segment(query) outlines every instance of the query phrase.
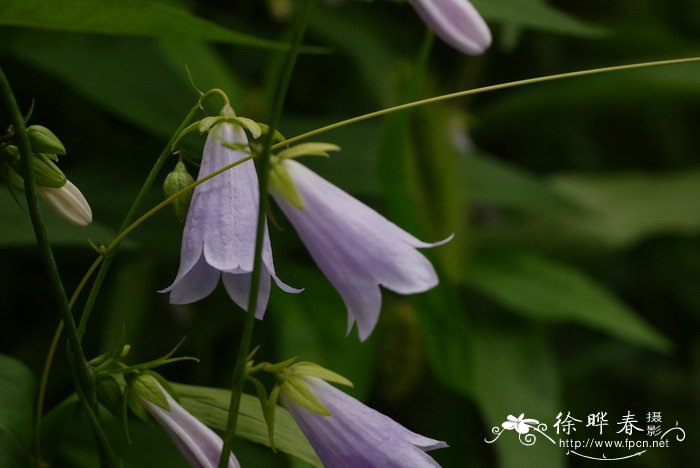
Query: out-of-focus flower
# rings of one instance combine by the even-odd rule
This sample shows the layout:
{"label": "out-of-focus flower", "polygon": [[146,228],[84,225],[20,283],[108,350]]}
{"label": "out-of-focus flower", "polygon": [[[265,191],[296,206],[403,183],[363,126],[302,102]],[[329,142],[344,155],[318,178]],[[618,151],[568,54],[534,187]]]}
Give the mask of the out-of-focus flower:
{"label": "out-of-focus flower", "polygon": [[[207,181],[195,188],[183,233],[180,267],[173,284],[160,292],[170,292],[170,302],[174,304],[184,304],[197,301],[209,295],[215,289],[221,275],[225,287],[232,300],[246,311],[252,276],[259,201],[258,181],[253,162],[247,161]],[[211,129],[205,144],[198,180],[221,168],[248,156],[243,151],[229,147],[243,148],[248,144],[247,138],[242,128],[235,124],[222,121]],[[301,292],[282,282],[275,273],[267,226],[265,226],[259,294],[257,299],[256,318],[262,318],[266,308],[271,287],[271,277],[282,290],[292,293]],[[223,113],[233,115],[233,111],[228,107]]]}
{"label": "out-of-focus flower", "polygon": [[77,187],[66,179],[65,184],[58,188],[48,187],[37,185],[37,193],[55,213],[73,224],[80,226],[84,226],[92,222],[92,211],[86,199]]}
{"label": "out-of-focus flower", "polygon": [[292,159],[283,159],[278,162],[294,185],[299,200],[295,203],[273,187],[271,193],[296,230],[318,266],[340,294],[348,310],[348,333],[356,321],[360,339],[364,340],[370,335],[378,320],[381,307],[380,285],[399,294],[411,294],[425,291],[438,285],[438,277],[430,261],[415,249],[434,247],[450,240],[452,236],[438,243],[425,243],[412,236],[367,206]]}
{"label": "out-of-focus flower", "polygon": [[[389,467],[426,467],[439,466],[425,451],[447,447],[445,442],[428,438],[407,429],[395,421],[360,402],[318,377],[296,375],[296,381],[291,388],[283,385],[280,397],[308,439],[323,463],[327,468],[346,467],[382,468]],[[298,403],[292,395],[302,386],[306,388],[300,393],[308,391],[322,404],[330,415],[319,414]],[[287,388],[293,389],[293,393],[288,393]]]}
{"label": "out-of-focus flower", "polygon": [[[223,444],[222,439],[213,431],[188,412],[171,397],[166,390],[152,379],[150,386],[155,385],[167,403],[165,408],[140,395],[136,397],[140,403],[163,428],[192,467],[197,468],[214,468],[218,466]],[[235,457],[231,453],[228,463],[228,468],[240,468],[240,465]]]}
{"label": "out-of-focus flower", "polygon": [[410,0],[415,9],[425,22],[442,40],[463,53],[473,55],[481,53],[490,46],[492,38],[490,31],[482,17],[468,0]]}

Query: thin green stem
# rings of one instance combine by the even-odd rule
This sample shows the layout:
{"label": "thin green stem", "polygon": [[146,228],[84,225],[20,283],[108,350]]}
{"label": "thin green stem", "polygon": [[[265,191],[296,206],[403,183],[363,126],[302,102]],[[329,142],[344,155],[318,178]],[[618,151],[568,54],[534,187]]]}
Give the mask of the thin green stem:
{"label": "thin green stem", "polygon": [[69,348],[72,356],[71,363],[76,379],[76,386],[82,395],[81,400],[85,411],[93,427],[94,432],[105,456],[103,460],[107,466],[117,466],[117,460],[106,438],[99,422],[99,406],[97,400],[94,383],[89,371],[89,367],[80,343],[75,322],[65,292],[41,215],[38,199],[34,171],[31,159],[33,154],[23,118],[9,83],[0,66],[0,92],[12,120],[17,137],[28,209],[42,260],[47,271],[49,285],[68,333]]}
{"label": "thin green stem", "polygon": [[700,57],[687,58],[631,64],[584,70],[515,81],[482,87],[433,97],[407,103],[365,114],[338,122],[304,133],[273,145],[272,149],[274,150],[323,133],[349,125],[395,112],[438,102],[499,90],[540,83],[589,75],[653,67],[696,62],[700,61]]}
{"label": "thin green stem", "polygon": [[283,69],[274,95],[271,113],[269,121],[269,129],[264,140],[263,149],[259,164],[259,201],[257,227],[251,285],[249,292],[248,305],[240,344],[234,368],[232,390],[222,451],[218,464],[219,468],[227,468],[231,450],[231,446],[235,433],[241,398],[245,381],[246,358],[250,353],[261,274],[263,242],[265,229],[265,216],[268,206],[267,190],[269,181],[269,162],[272,150],[274,134],[279,124],[286,96],[308,21],[312,4],[310,0],[302,0],[294,26],[294,30],[290,49],[286,57]]}
{"label": "thin green stem", "polygon": [[[39,385],[36,403],[35,416],[35,426],[34,430],[35,440],[35,454],[38,463],[41,459],[41,429],[42,425],[44,404],[50,371],[60,338],[64,328],[64,323],[61,319],[54,333],[43,367]],[[92,275],[104,258],[100,255],[93,263],[85,274],[76,288],[69,302],[69,306],[72,310],[77,299]]]}

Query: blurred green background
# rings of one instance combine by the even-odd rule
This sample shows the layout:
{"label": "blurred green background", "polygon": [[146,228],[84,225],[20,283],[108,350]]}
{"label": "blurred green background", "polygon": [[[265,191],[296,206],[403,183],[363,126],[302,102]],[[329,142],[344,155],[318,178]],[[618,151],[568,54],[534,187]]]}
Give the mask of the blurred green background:
{"label": "blurred green background", "polygon": [[[265,320],[256,328],[255,343],[263,345],[258,358],[274,361],[296,356],[323,364],[355,382],[352,394],[417,432],[448,442],[451,448],[430,453],[444,466],[554,467],[591,465],[544,440],[526,448],[509,432],[491,446],[483,441],[509,415],[525,414],[551,426],[560,410],[585,420],[587,414],[608,411],[610,439],[622,439],[615,424],[630,410],[644,426],[646,412],[661,411],[664,429],[678,421],[688,438],[618,464],[637,467],[692,466],[700,413],[700,235],[700,65],[690,64],[586,77],[507,90],[439,104],[343,128],[316,138],[343,146],[340,153],[308,165],[422,239],[435,241],[455,232],[452,243],[427,253],[440,272],[441,286],[425,294],[405,298],[385,291],[380,325],[368,341],[360,345],[355,331],[345,338],[346,309],[278,210],[271,233],[278,275],[290,284],[306,289],[300,296],[274,290]],[[70,294],[96,255],[85,240],[108,242],[114,234],[155,159],[197,98],[184,67],[199,88],[222,87],[229,95],[238,115],[264,120],[279,53],[262,44],[249,44],[233,31],[273,41],[284,41],[291,22],[289,1],[210,1],[118,2],[67,0],[53,2],[1,0],[0,5],[0,59],[22,107],[37,103],[32,122],[52,128],[69,150],[60,167],[91,202],[95,222],[87,229],[76,228],[45,214],[65,285]],[[698,55],[700,48],[700,3],[690,0],[593,2],[529,0],[474,0],[492,28],[495,45],[481,57],[463,57],[436,39],[424,71],[415,68],[426,29],[408,3],[347,1],[336,6],[319,1],[304,42],[328,50],[304,53],[298,61],[280,129],[286,137],[407,100],[519,79],[590,68]],[[124,324],[133,362],[154,359],[188,336],[180,352],[202,360],[161,369],[166,378],[188,384],[229,387],[243,317],[220,287],[206,300],[187,306],[171,306],[157,290],[170,284],[177,270],[182,227],[166,209],[137,230],[121,248],[90,323],[85,345],[89,357],[103,352],[118,339]],[[3,188],[0,199],[0,352],[21,360],[37,378],[58,319],[27,217]],[[185,465],[159,428],[133,420],[131,447],[114,422],[113,440],[129,466]],[[68,425],[46,427],[47,450],[55,466],[93,466],[92,438],[79,418]],[[240,441],[235,451],[244,466],[305,466],[261,446]],[[59,352],[49,385],[47,409],[62,401],[73,388],[63,352]],[[190,138],[185,145],[194,154],[200,153],[204,138]],[[154,206],[163,196],[154,188],[146,207]],[[1,112],[0,125],[9,126],[8,114]],[[612,450],[607,457],[630,454]]]}

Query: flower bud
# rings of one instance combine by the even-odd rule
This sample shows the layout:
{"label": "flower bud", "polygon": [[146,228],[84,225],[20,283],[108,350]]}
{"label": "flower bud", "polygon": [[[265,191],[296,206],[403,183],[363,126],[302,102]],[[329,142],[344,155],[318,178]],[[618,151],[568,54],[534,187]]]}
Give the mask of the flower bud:
{"label": "flower bud", "polygon": [[[179,161],[172,172],[167,175],[164,182],[163,189],[166,197],[170,197],[184,188],[194,183],[194,179],[189,173],[184,163]],[[186,219],[193,192],[190,190],[174,199],[171,203],[178,221],[182,223]]]}
{"label": "flower bud", "polygon": [[39,186],[54,188],[58,188],[63,187],[67,180],[63,172],[46,156],[40,153],[39,154],[35,153],[31,160],[34,168],[36,184]]}
{"label": "flower bud", "polygon": [[78,188],[67,180],[61,188],[54,188],[42,186],[37,186],[37,190],[39,195],[48,205],[57,214],[73,224],[80,226],[84,226],[88,224],[92,221],[92,214],[91,209],[87,201]]}
{"label": "flower bud", "polygon": [[96,395],[99,402],[104,406],[116,417],[120,416],[122,405],[122,391],[120,386],[114,377],[110,376],[105,376],[97,379],[95,383]]}
{"label": "flower bud", "polygon": [[55,134],[47,128],[40,125],[33,125],[27,128],[27,133],[34,153],[47,153],[59,155],[66,155],[65,147]]}

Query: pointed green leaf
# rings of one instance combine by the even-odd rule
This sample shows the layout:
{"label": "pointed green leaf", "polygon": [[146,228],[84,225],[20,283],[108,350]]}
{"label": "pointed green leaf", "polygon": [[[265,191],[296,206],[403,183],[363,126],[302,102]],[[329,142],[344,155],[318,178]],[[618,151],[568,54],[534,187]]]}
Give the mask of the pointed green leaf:
{"label": "pointed green leaf", "polygon": [[671,343],[619,300],[604,286],[574,267],[545,258],[533,253],[499,249],[492,252],[484,252],[474,258],[468,270],[467,283],[513,311],[535,319],[559,322],[574,322],[599,329],[631,342],[659,350],[668,350]]}
{"label": "pointed green leaf", "polygon": [[326,416],[330,416],[331,414],[327,408],[320,402],[309,388],[305,380],[294,376],[288,376],[282,385],[281,391],[299,405],[304,408],[315,413]]}
{"label": "pointed green leaf", "polygon": [[[222,431],[226,428],[227,412],[230,400],[230,390],[194,386],[172,383],[174,387],[180,396],[180,401],[184,408],[206,424],[216,430]],[[315,452],[287,410],[278,406],[275,411],[275,445],[278,450],[296,457],[316,467],[323,467]],[[257,443],[269,446],[269,439],[267,431],[267,425],[257,397],[249,394],[243,394],[241,398],[239,419],[236,429],[236,436],[242,437]]]}
{"label": "pointed green leaf", "polygon": [[61,0],[49,6],[44,0],[23,0],[19,2],[11,0],[0,0],[0,25],[66,32],[164,38],[171,39],[222,42],[263,48],[282,49],[287,48],[283,44],[234,31],[207,20],[195,16],[185,10],[154,1],[144,0],[101,1],[95,0]]}
{"label": "pointed green leaf", "polygon": [[273,163],[269,173],[269,181],[270,187],[284,197],[298,209],[304,209],[304,205],[295,183],[285,168],[283,162],[276,162],[278,163]]}

